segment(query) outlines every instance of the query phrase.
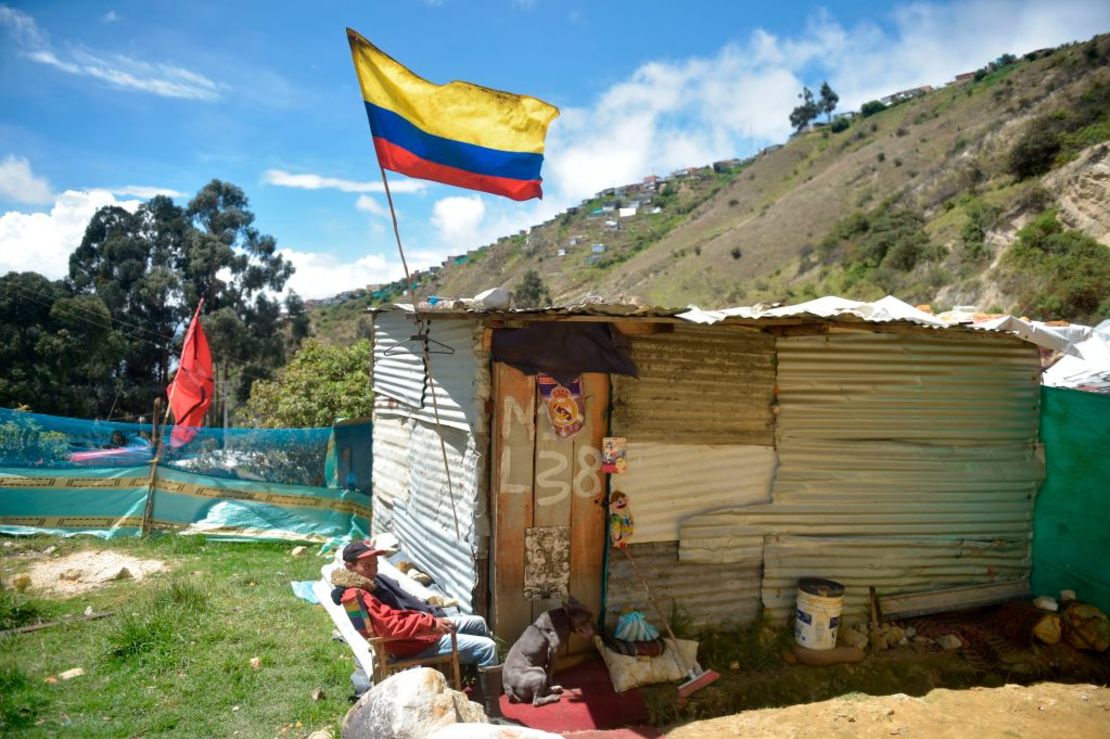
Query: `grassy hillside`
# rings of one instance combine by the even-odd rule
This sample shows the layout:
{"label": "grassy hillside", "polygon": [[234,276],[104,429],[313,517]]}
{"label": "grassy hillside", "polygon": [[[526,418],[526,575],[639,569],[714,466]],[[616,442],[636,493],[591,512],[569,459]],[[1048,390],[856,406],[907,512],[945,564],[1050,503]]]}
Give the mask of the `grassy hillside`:
{"label": "grassy hillside", "polygon": [[[634,217],[618,219],[615,213],[592,214],[603,205],[623,206],[636,195],[601,194],[551,221],[472,252],[464,264],[450,264],[424,283],[419,294],[466,297],[493,286],[515,287],[530,268],[540,273],[557,303],[572,303],[588,296],[610,301],[633,300],[669,308],[693,303],[703,307],[801,300],[829,293],[870,300],[888,293],[943,309],[959,303],[1038,317],[1094,321],[1110,312],[1110,157],[1110,36],[982,69],[976,81],[950,85],[852,122],[837,133],[825,127],[795,136],[784,146],[722,173],[703,166],[696,175],[668,181]],[[604,254],[592,254],[591,244],[605,244]]]}

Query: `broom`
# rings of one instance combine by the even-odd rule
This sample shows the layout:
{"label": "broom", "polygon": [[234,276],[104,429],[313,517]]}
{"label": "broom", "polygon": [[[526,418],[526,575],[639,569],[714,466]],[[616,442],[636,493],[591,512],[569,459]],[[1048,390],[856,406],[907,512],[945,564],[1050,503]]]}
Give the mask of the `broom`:
{"label": "broom", "polygon": [[711,684],[720,678],[720,674],[712,670],[703,670],[696,661],[691,665],[685,664],[685,660],[679,648],[678,642],[667,620],[663,615],[654,598],[649,586],[642,576],[629,551],[624,547],[619,547],[625,554],[637,578],[643,587],[656,614],[663,624],[666,631],[674,644],[675,651],[687,672],[688,679],[678,687],[679,703],[684,704],[688,697],[695,692]]}

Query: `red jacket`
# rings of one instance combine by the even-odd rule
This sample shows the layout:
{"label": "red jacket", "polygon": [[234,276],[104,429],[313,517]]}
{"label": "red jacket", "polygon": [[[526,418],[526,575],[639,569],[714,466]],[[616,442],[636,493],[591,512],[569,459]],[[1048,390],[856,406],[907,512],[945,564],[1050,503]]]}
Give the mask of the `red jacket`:
{"label": "red jacket", "polygon": [[[379,601],[369,591],[359,588],[346,588],[341,597],[341,603],[345,604],[356,598],[361,598],[362,604],[369,616],[370,625],[373,631],[372,636],[384,637],[409,637],[396,641],[385,643],[386,652],[395,657],[402,658],[414,656],[426,650],[438,641],[441,635],[433,632],[435,618],[430,614],[417,611],[395,609]],[[365,632],[362,636],[371,636]]]}

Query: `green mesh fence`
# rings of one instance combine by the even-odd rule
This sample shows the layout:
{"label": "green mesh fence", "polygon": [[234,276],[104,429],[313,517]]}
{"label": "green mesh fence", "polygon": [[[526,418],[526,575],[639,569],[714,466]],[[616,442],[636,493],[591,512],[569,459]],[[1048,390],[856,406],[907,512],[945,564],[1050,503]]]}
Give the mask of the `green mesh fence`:
{"label": "green mesh fence", "polygon": [[1041,435],[1046,455],[1046,478],[1035,502],[1032,587],[1037,594],[1057,596],[1061,589],[1075,590],[1079,599],[1089,602],[1110,614],[1110,537],[1106,534],[1110,521],[1110,396],[1059,388],[1043,388]]}

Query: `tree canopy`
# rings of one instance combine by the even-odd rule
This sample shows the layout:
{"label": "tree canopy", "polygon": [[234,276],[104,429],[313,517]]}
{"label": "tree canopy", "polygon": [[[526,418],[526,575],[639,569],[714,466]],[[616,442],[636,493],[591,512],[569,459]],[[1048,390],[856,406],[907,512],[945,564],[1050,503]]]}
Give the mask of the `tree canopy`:
{"label": "tree canopy", "polygon": [[243,411],[251,425],[278,428],[295,428],[328,426],[340,418],[357,418],[371,415],[373,404],[369,370],[371,358],[370,342],[362,339],[347,347],[331,346],[310,339],[297,352],[288,365],[279,371],[274,379],[255,382],[249,399]]}
{"label": "tree canopy", "polygon": [[246,194],[233,184],[213,179],[183,208],[164,196],[156,196],[132,212],[114,205],[99,209],[90,220],[81,243],[70,257],[68,278],[54,282],[34,273],[10,274],[0,278],[0,404],[77,417],[133,417],[150,413],[155,396],[164,395],[187,324],[201,298],[206,300],[202,320],[213,350],[220,382],[218,401],[233,407],[248,397],[253,381],[270,377],[285,361],[287,353],[309,334],[303,300],[291,293],[287,301],[289,331],[278,298],[294,268],[278,254],[276,240],[256,230]]}
{"label": "tree canopy", "polygon": [[519,308],[533,308],[551,305],[552,299],[549,290],[536,270],[531,269],[526,272],[517,288],[513,293],[513,301],[515,306]]}

